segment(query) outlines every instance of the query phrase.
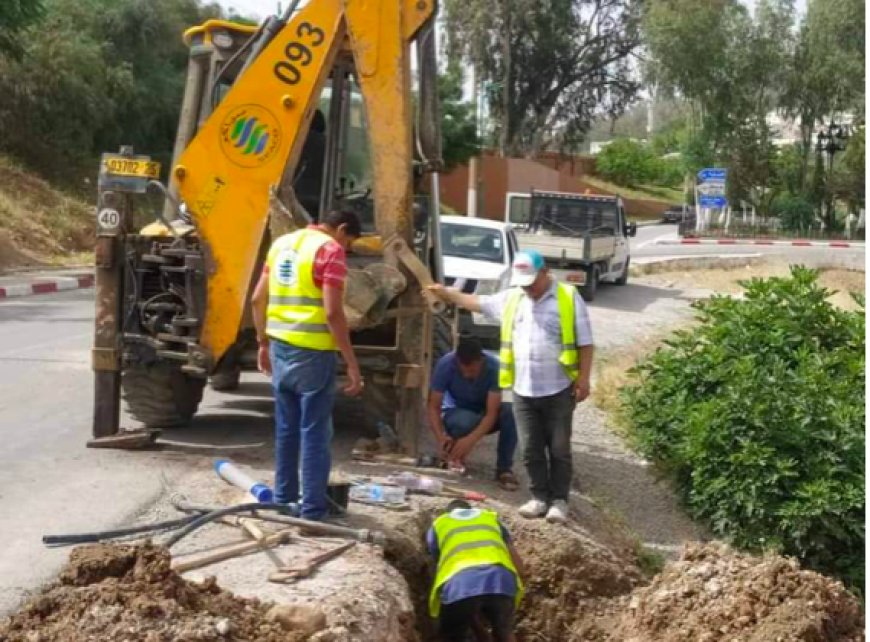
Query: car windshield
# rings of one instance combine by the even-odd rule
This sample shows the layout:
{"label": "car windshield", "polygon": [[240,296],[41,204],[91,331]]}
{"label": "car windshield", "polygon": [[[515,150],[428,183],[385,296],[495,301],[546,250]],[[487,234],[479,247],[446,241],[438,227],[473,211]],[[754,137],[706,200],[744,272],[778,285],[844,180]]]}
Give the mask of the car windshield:
{"label": "car windshield", "polygon": [[443,255],[497,263],[504,263],[504,251],[501,230],[446,223],[442,223],[441,230]]}

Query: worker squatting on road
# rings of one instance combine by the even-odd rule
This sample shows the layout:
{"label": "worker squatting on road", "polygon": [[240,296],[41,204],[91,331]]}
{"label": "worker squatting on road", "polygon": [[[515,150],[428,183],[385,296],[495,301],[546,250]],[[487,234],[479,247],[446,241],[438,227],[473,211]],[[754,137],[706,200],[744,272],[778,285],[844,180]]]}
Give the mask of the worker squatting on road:
{"label": "worker squatting on road", "polygon": [[259,346],[257,367],[266,374],[271,374],[275,401],[275,502],[296,504],[299,499],[299,466],[301,453],[302,497],[300,516],[318,521],[327,515],[327,487],[331,464],[330,447],[338,350],[345,361],[349,382],[344,392],[351,396],[359,395],[364,385],[352,346],[342,303],[347,270],[345,249],[362,234],[360,221],[353,212],[333,211],[323,217],[319,224],[279,237],[270,248],[264,268],[252,298],[253,315]]}
{"label": "worker squatting on road", "polygon": [[541,255],[536,250],[517,253],[512,268],[511,288],[495,295],[483,296],[468,294],[437,284],[429,287],[431,292],[446,301],[501,321],[500,387],[513,389],[513,411],[523,442],[523,458],[530,480],[532,499],[519,508],[520,514],[529,518],[546,516],[549,522],[564,522],[567,518],[572,472],[571,437],[573,410],[590,394],[590,379],[593,351],[591,329],[585,304],[574,286],[560,283],[550,276]]}
{"label": "worker squatting on road", "polygon": [[497,454],[495,478],[504,490],[516,490],[517,482],[512,470],[514,453],[517,443],[517,431],[511,404],[503,401],[499,380],[499,360],[483,352],[480,341],[473,337],[461,337],[455,350],[443,356],[436,365],[431,379],[428,406],[429,424],[440,447],[442,457],[453,465],[464,466],[465,459],[484,436],[498,432]]}
{"label": "worker squatting on road", "polygon": [[516,639],[513,632],[515,610],[523,595],[524,571],[522,562],[511,541],[510,534],[493,511],[473,508],[464,500],[453,500],[435,520],[426,537],[429,550],[436,561],[436,572],[429,598],[429,613],[434,618],[438,618],[440,634],[444,642],[465,642],[469,630],[473,630],[478,641],[512,642]]}

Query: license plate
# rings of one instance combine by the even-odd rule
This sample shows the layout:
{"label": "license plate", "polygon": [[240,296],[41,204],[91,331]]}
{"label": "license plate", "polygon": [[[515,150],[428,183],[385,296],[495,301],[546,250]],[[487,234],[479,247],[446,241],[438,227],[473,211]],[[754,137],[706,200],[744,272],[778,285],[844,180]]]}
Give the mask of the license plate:
{"label": "license plate", "polygon": [[570,273],[566,275],[566,281],[570,283],[580,285],[584,285],[586,280],[586,272],[581,272],[579,273]]}
{"label": "license plate", "polygon": [[148,160],[138,160],[119,156],[117,157],[104,157],[103,161],[105,172],[110,175],[158,179],[160,172],[160,163]]}

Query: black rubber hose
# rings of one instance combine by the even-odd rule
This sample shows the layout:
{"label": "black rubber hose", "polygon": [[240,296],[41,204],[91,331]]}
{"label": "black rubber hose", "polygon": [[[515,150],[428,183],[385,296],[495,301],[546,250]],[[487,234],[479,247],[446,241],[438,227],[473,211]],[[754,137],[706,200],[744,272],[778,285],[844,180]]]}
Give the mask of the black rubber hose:
{"label": "black rubber hose", "polygon": [[286,504],[252,502],[228,507],[216,510],[196,516],[192,515],[186,519],[193,519],[179,530],[171,535],[164,543],[167,549],[189,534],[204,525],[218,518],[231,514],[249,512],[260,510],[274,511],[286,514],[289,513],[290,507]]}
{"label": "black rubber hose", "polygon": [[98,542],[104,540],[113,539],[138,534],[173,529],[185,525],[197,519],[197,515],[188,515],[184,517],[135,526],[97,532],[62,535],[46,535],[42,537],[43,544],[47,546],[60,546],[74,544]]}

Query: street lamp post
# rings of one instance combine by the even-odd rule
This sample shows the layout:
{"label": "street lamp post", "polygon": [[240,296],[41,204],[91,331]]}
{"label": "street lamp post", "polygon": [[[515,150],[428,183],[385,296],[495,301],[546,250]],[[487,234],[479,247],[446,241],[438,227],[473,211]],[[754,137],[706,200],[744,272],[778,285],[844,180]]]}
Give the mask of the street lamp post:
{"label": "street lamp post", "polygon": [[817,133],[816,151],[818,155],[825,154],[827,158],[827,174],[825,182],[825,191],[823,201],[823,220],[826,227],[832,228],[835,222],[834,213],[833,193],[830,183],[832,178],[834,157],[837,152],[845,150],[851,134],[849,124],[835,123],[832,119],[829,124]]}

